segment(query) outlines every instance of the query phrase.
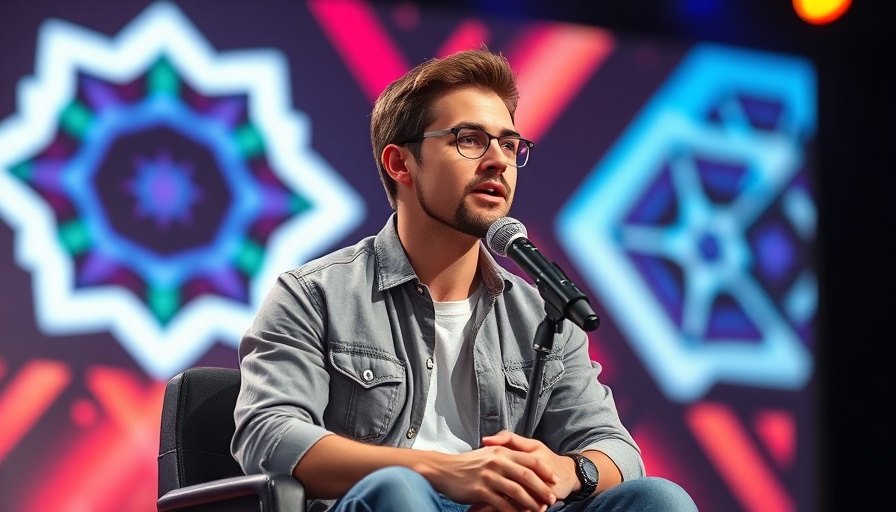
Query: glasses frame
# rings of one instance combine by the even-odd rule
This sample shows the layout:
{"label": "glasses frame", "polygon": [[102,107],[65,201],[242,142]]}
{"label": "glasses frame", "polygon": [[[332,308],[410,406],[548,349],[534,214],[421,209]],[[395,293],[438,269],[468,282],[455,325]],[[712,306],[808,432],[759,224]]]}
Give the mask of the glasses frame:
{"label": "glasses frame", "polygon": [[[427,138],[439,137],[450,134],[454,134],[455,138],[455,147],[459,155],[467,159],[473,160],[477,160],[481,158],[488,152],[492,140],[496,140],[500,143],[501,139],[512,138],[527,146],[526,161],[521,165],[516,165],[516,161],[507,163],[513,167],[522,168],[529,162],[529,151],[535,146],[534,142],[523,138],[517,135],[512,135],[496,136],[477,126],[462,125],[442,130],[426,132],[405,142],[405,144],[419,142]],[[482,154],[477,157],[470,157],[462,153],[459,144],[459,135],[460,131],[466,129],[478,130],[486,134],[488,138],[488,142],[484,147]]]}

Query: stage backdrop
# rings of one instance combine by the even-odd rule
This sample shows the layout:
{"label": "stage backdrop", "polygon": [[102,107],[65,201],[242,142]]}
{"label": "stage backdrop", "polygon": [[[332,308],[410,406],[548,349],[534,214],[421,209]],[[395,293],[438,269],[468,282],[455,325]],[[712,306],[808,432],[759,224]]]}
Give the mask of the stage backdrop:
{"label": "stage backdrop", "polygon": [[236,344],[278,273],[379,231],[390,211],[371,156],[368,127],[371,104],[387,83],[423,60],[483,44],[506,55],[518,74],[521,98],[516,127],[536,143],[530,164],[521,171],[513,215],[527,226],[530,239],[589,296],[603,323],[590,337],[591,357],[604,365],[603,381],[613,387],[621,415],[643,450],[648,473],[674,479],[691,492],[701,510],[785,511],[816,509],[816,276],[812,252],[817,236],[812,152],[816,123],[816,67],[808,57],[739,47],[638,37],[592,26],[363,1],[150,2],[130,1],[14,2],[0,20],[0,391],[0,509],[22,511],[154,511],[160,404],[166,379],[191,366],[237,366]]}

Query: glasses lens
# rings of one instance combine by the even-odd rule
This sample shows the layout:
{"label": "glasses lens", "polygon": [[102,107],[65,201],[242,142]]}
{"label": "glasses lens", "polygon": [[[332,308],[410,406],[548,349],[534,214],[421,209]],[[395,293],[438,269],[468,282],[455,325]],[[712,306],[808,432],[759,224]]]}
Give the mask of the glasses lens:
{"label": "glasses lens", "polygon": [[519,168],[525,166],[527,162],[529,157],[530,149],[529,145],[521,141],[517,141],[518,145],[516,153],[516,167]]}
{"label": "glasses lens", "polygon": [[[461,128],[456,132],[457,148],[459,153],[466,158],[473,159],[481,158],[488,150],[492,137],[486,131],[476,128]],[[516,136],[509,136],[497,138],[497,144],[510,162],[516,167],[522,167],[527,163],[530,149],[529,145]]]}
{"label": "glasses lens", "polygon": [[467,158],[473,159],[477,159],[483,156],[487,150],[490,140],[488,134],[479,129],[471,128],[463,128],[458,131],[456,135],[457,141],[457,148],[461,155]]}

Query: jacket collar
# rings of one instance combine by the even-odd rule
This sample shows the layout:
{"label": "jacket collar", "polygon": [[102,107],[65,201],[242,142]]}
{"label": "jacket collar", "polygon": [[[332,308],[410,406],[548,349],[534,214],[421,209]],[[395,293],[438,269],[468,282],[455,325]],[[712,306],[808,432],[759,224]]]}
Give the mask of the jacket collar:
{"label": "jacket collar", "polygon": [[[378,281],[377,286],[379,291],[383,291],[410,281],[417,281],[417,276],[406,255],[397,233],[397,213],[392,213],[385,225],[375,237],[374,246]],[[483,282],[490,295],[498,295],[511,289],[512,284],[511,274],[497,263],[485,244],[480,241],[479,267]]]}

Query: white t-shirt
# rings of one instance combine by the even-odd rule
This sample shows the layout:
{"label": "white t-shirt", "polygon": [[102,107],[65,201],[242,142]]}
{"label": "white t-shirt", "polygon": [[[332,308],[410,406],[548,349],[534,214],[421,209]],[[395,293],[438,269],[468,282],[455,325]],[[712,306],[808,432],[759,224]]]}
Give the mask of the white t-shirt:
{"label": "white t-shirt", "polygon": [[422,423],[412,448],[431,450],[446,453],[464,453],[479,445],[479,432],[476,382],[473,366],[470,332],[473,322],[475,306],[482,291],[481,285],[472,296],[465,300],[449,302],[434,302],[436,336],[434,354],[434,363],[430,376],[430,385]]}

